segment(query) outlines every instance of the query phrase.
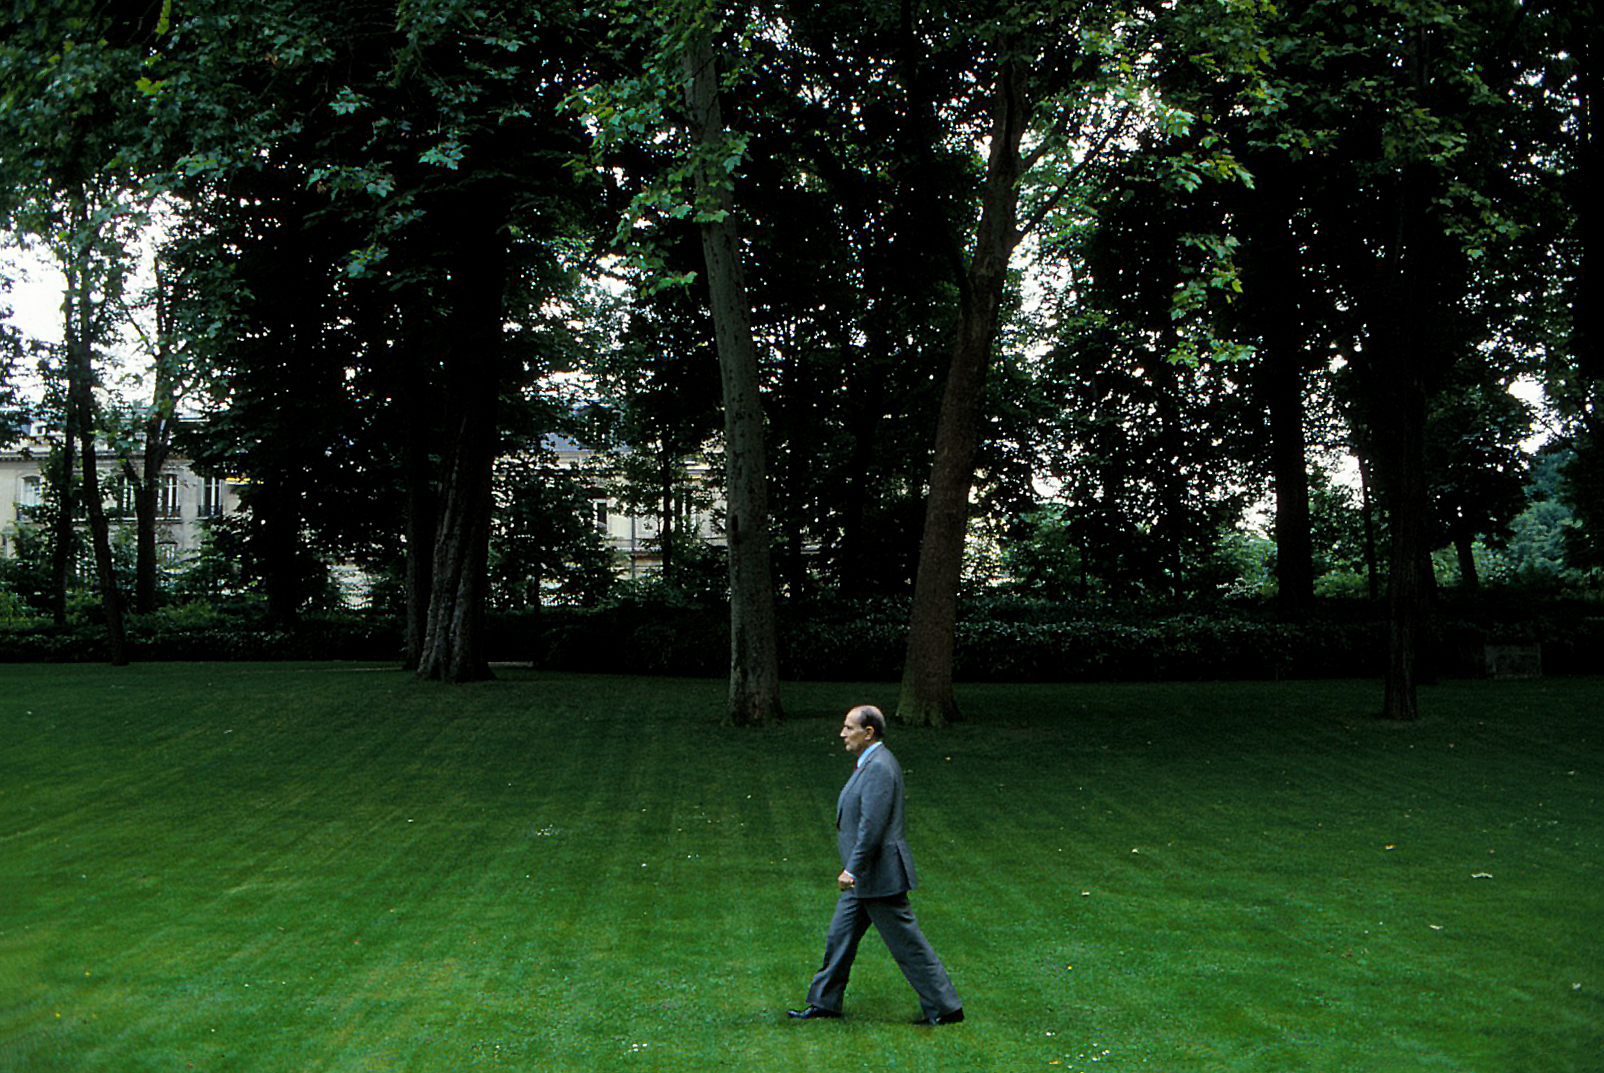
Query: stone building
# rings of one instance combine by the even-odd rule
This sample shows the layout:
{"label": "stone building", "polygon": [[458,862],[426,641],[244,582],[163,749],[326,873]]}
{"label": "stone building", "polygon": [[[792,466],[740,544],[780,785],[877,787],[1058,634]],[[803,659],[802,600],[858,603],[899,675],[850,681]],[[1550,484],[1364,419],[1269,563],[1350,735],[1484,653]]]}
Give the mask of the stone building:
{"label": "stone building", "polygon": [[[238,510],[237,487],[224,478],[197,474],[187,459],[174,455],[164,467],[157,508],[157,542],[164,563],[176,566],[201,548],[207,520]],[[18,528],[32,523],[45,495],[44,464],[50,453],[50,444],[40,439],[28,437],[0,452],[0,556],[15,557]],[[114,526],[132,528],[134,515],[128,487],[116,459],[102,457],[100,470],[106,508]]]}

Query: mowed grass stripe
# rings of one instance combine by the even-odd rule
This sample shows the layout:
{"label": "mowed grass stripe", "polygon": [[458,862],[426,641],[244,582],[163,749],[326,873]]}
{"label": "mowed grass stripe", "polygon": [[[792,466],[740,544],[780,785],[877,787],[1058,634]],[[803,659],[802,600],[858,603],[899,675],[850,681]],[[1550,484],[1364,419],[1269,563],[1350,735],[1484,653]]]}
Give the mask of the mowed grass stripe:
{"label": "mowed grass stripe", "polygon": [[[1464,902],[1495,890],[1472,879],[1484,854],[1478,829],[1507,824],[1511,797],[1519,805],[1530,791],[1530,771],[1510,770],[1502,737],[1449,755],[1470,765],[1420,781],[1419,737],[1440,748],[1443,736],[1463,737],[1462,725],[1401,729],[1358,722],[1308,725],[1271,716],[1260,726],[1233,732],[1229,718],[1193,727],[1190,750],[1167,749],[1160,739],[1135,741],[1127,724],[1102,737],[1056,799],[1049,781],[1032,786],[1027,801],[1046,815],[1058,810],[1085,818],[1078,844],[1095,854],[1081,873],[1088,890],[1080,924],[1095,937],[1078,952],[1113,956],[1117,976],[1142,983],[1108,1011],[1152,1020],[1151,1001],[1182,979],[1191,990],[1159,1001],[1170,1013],[1235,998],[1214,1035],[1240,1043],[1260,1024],[1273,1041],[1241,1051],[1214,1044],[1215,1062],[1274,1063],[1274,1025],[1291,1020],[1287,1043],[1304,1046],[1311,1025],[1328,1024],[1328,1045],[1349,1060],[1384,1069],[1410,1061],[1411,1040],[1374,1036],[1368,1023],[1318,1012],[1344,1003],[1307,983],[1312,968],[1361,1000],[1380,972],[1393,975],[1410,1008],[1419,995],[1421,1031],[1437,1033],[1474,1008],[1444,995],[1492,995],[1542,966],[1529,962],[1491,986],[1508,952],[1482,945],[1508,935],[1501,919],[1493,936],[1466,934],[1461,918],[1498,919],[1503,914],[1491,903],[1463,912]],[[1250,1016],[1254,995],[1279,986],[1275,1007],[1307,989],[1309,1009],[1290,1003],[1291,1015]],[[1422,958],[1420,936],[1443,937],[1426,920],[1459,929],[1462,954],[1444,956],[1441,942]],[[1543,905],[1524,910],[1533,920],[1579,919],[1554,905],[1565,886],[1542,888]],[[1197,686],[1191,696],[1224,701],[1243,687]],[[1420,930],[1397,943],[1388,940],[1386,920]],[[1596,770],[1590,784],[1591,844],[1597,848]],[[1594,938],[1578,946],[1597,975],[1598,944]],[[1551,941],[1540,947],[1550,959],[1564,959],[1564,947]],[[1468,774],[1481,788],[1474,794],[1458,793]],[[1323,688],[1360,702],[1361,696],[1337,685]],[[1216,709],[1228,717],[1242,707],[1233,699]],[[1259,688],[1260,703],[1280,692],[1307,691]],[[1094,799],[1083,801],[1082,781],[1094,784]],[[1445,971],[1444,962],[1467,963],[1468,970]],[[1096,970],[1084,955],[1067,963]],[[1112,903],[1118,910],[1103,918],[1096,908]],[[1426,775],[1441,774],[1434,756]],[[1107,751],[1122,738],[1127,749]]]}
{"label": "mowed grass stripe", "polygon": [[1602,843],[1596,682],[1448,683],[1425,692],[1427,720],[1403,729],[1372,722],[1373,682],[966,688],[967,722],[941,731],[892,730],[909,782],[910,832],[925,883],[914,904],[971,1008],[964,1028],[939,1033],[907,1027],[914,999],[873,936],[865,942],[843,1023],[796,1026],[785,1019],[816,963],[834,892],[833,805],[850,766],[833,735],[849,703],[888,699],[886,686],[790,685],[786,725],[754,733],[718,727],[724,683],[511,673],[468,689],[426,685],[384,668],[225,666],[12,669],[0,710],[0,1070],[281,1069],[907,1069],[1598,1070],[1601,1032],[1598,855]]}

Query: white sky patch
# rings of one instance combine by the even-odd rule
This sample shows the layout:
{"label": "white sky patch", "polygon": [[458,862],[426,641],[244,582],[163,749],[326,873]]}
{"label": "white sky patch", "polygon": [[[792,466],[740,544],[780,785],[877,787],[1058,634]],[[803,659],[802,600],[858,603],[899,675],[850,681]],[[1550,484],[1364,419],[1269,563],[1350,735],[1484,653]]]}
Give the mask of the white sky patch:
{"label": "white sky patch", "polygon": [[1543,388],[1539,381],[1529,376],[1520,376],[1508,387],[1509,393],[1528,404],[1533,410],[1533,419],[1531,427],[1531,435],[1522,441],[1521,449],[1531,455],[1552,437],[1553,432],[1548,419],[1548,410]]}
{"label": "white sky patch", "polygon": [[10,246],[0,251],[0,259],[5,265],[4,274],[13,279],[10,293],[0,298],[0,304],[10,304],[12,312],[9,321],[28,337],[58,344],[62,336],[62,304],[65,282],[63,275],[49,256],[36,249],[26,249]]}
{"label": "white sky patch", "polygon": [[[11,307],[7,322],[16,327],[26,339],[59,346],[63,339],[63,304],[66,282],[63,274],[52,256],[37,244],[24,248],[12,242],[0,247],[0,274],[12,281],[9,294],[0,295],[0,310]],[[133,325],[124,325],[121,340],[106,353],[107,367],[104,371],[108,382],[138,375],[148,363]],[[136,296],[151,285],[154,274],[155,229],[150,230],[135,250],[136,263],[127,287],[127,299],[131,305]],[[14,382],[27,397],[36,398],[43,392],[35,362],[24,359],[14,371]],[[147,308],[133,314],[144,319],[146,331],[151,330],[153,315]]]}

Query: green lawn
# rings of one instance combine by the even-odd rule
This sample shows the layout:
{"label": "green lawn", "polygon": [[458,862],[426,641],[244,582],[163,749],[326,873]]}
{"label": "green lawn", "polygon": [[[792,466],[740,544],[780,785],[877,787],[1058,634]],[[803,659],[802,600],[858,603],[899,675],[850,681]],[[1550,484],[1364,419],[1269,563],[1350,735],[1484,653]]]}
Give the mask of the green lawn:
{"label": "green lawn", "polygon": [[914,906],[966,1002],[967,1024],[938,1030],[909,1026],[917,1004],[879,942],[867,938],[841,1023],[790,1022],[819,956],[834,893],[833,802],[850,766],[833,736],[849,703],[892,700],[894,686],[791,685],[791,719],[777,731],[720,728],[723,683],[506,672],[501,681],[466,688],[419,684],[397,671],[334,665],[0,667],[0,1071],[753,1070],[1246,1071],[1540,1073],[1604,1071],[1604,712],[1604,679],[1445,683],[1423,691],[1424,721],[1404,728],[1372,721],[1380,685],[1362,682],[973,687],[960,692],[969,721],[944,731],[891,731],[909,786],[910,835],[924,881]]}

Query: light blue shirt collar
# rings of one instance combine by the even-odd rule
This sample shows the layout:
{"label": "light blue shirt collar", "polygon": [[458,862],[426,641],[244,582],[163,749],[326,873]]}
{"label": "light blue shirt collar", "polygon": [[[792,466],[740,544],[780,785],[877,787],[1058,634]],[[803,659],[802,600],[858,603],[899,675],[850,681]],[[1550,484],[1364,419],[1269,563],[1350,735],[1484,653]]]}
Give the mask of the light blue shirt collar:
{"label": "light blue shirt collar", "polygon": [[860,754],[856,763],[856,768],[860,769],[872,753],[882,747],[883,743],[878,741],[873,743],[869,746]]}

